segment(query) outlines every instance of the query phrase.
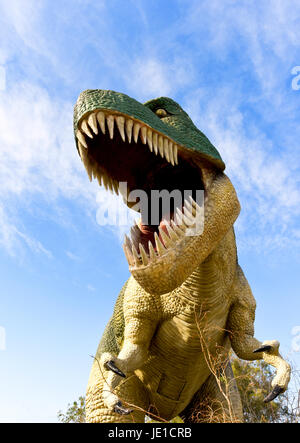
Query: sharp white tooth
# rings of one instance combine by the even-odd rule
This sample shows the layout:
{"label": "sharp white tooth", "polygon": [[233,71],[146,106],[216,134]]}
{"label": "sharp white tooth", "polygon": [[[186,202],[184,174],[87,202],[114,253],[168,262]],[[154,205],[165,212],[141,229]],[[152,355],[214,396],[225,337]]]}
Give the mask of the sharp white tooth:
{"label": "sharp white tooth", "polygon": [[106,131],[105,126],[105,116],[104,112],[101,111],[97,113],[97,119],[100,127],[103,134],[105,134]]}
{"label": "sharp white tooth", "polygon": [[167,249],[170,245],[171,247],[172,242],[168,235],[165,232],[160,226],[159,228],[159,232],[163,242],[164,245]]}
{"label": "sharp white tooth", "polygon": [[191,196],[189,198],[192,205],[195,208],[197,216],[198,214],[202,214],[203,212],[203,207],[199,206],[193,199]]}
{"label": "sharp white tooth", "polygon": [[119,192],[123,198],[124,202],[128,202],[129,193],[131,192],[129,190],[126,185],[124,188],[124,184],[121,185],[119,185]]}
{"label": "sharp white tooth", "polygon": [[190,218],[189,216],[185,215],[183,215],[183,219],[184,223],[187,227],[190,227],[194,225],[195,224],[195,220],[194,217]]}
{"label": "sharp white tooth", "polygon": [[93,138],[93,135],[89,128],[86,120],[83,120],[81,124],[81,130],[87,135],[91,138]]}
{"label": "sharp white tooth", "polygon": [[116,120],[117,124],[121,137],[123,141],[124,143],[125,141],[125,129],[124,131],[125,118],[123,116],[119,116],[115,118],[117,119]]}
{"label": "sharp white tooth", "polygon": [[158,257],[157,256],[152,243],[153,242],[149,241],[148,244],[149,251],[150,261],[153,260],[154,260]]}
{"label": "sharp white tooth", "polygon": [[181,211],[177,211],[177,213],[175,217],[174,218],[175,221],[177,226],[183,231],[185,232],[186,227],[184,221],[184,216]]}
{"label": "sharp white tooth", "polygon": [[158,142],[159,152],[162,158],[164,158],[164,148],[163,150],[164,146],[163,148],[164,141],[163,143],[163,138],[160,134],[158,137]]}
{"label": "sharp white tooth", "polygon": [[97,177],[97,167],[94,163],[94,165],[92,165],[92,174],[94,179],[98,178]]}
{"label": "sharp white tooth", "polygon": [[113,115],[109,115],[108,117],[107,115],[107,123],[109,131],[110,137],[110,139],[113,139],[114,135],[114,119]]}
{"label": "sharp white tooth", "polygon": [[131,252],[132,244],[130,240],[126,234],[125,235],[125,243],[126,245],[129,249]]}
{"label": "sharp white tooth", "polygon": [[149,148],[151,152],[153,151],[152,138],[152,134],[153,134],[151,130],[149,128],[147,131],[147,140]]}
{"label": "sharp white tooth", "polygon": [[187,202],[189,201],[185,199],[184,202],[184,206],[185,210],[184,212],[188,211],[188,215],[191,215],[189,216],[194,217],[195,210],[190,202]]}
{"label": "sharp white tooth", "polygon": [[163,255],[166,251],[166,250],[161,241],[159,238],[158,234],[155,232],[154,236],[155,240],[156,248],[158,252],[159,255]]}
{"label": "sharp white tooth", "polygon": [[174,158],[175,164],[178,164],[178,147],[175,143],[174,145]]}
{"label": "sharp white tooth", "polygon": [[87,154],[87,150],[80,144],[79,145],[79,149],[81,158],[87,173],[89,177],[90,181],[92,181],[92,175],[93,171],[92,166],[90,162]]}
{"label": "sharp white tooth", "polygon": [[79,142],[78,143],[78,147],[80,156],[83,161],[83,156],[87,155],[86,154],[86,150],[87,151],[85,147]]}
{"label": "sharp white tooth", "polygon": [[131,143],[132,135],[133,121],[129,119],[127,119],[126,122],[126,132],[128,139],[129,143]]}
{"label": "sharp white tooth", "polygon": [[158,153],[158,134],[156,133],[154,133],[152,139],[153,146],[155,154],[157,155]]}
{"label": "sharp white tooth", "polygon": [[104,186],[107,191],[108,189],[108,177],[104,172],[104,175],[102,177],[102,181]]}
{"label": "sharp white tooth", "polygon": [[183,230],[181,229],[180,228],[174,221],[175,220],[171,220],[171,223],[173,231],[179,236],[177,237],[182,237],[184,234]]}
{"label": "sharp white tooth", "polygon": [[189,196],[190,203],[193,205],[195,205],[195,202],[193,198],[191,197],[193,196]]}
{"label": "sharp white tooth", "polygon": [[179,208],[176,208],[176,217],[175,217],[176,219],[175,220],[177,224],[178,225],[182,226],[183,222],[183,215],[182,210],[181,212]]}
{"label": "sharp white tooth", "polygon": [[133,266],[134,264],[134,259],[130,249],[125,245],[123,245],[124,252],[127,260],[130,266]]}
{"label": "sharp white tooth", "polygon": [[138,231],[137,231],[140,235],[141,227],[141,218],[136,218],[134,221],[135,225],[135,229],[138,229]]}
{"label": "sharp white tooth", "polygon": [[98,134],[98,132],[97,119],[95,114],[94,112],[90,114],[88,118],[88,123],[91,128],[96,135]]}
{"label": "sharp white tooth", "polygon": [[186,207],[184,210],[184,212],[181,212],[178,207],[176,210],[178,216],[181,217],[182,222],[187,226],[190,226],[194,224],[194,218],[192,214],[191,215]]}
{"label": "sharp white tooth", "polygon": [[147,128],[144,126],[142,126],[140,133],[141,139],[143,144],[146,144],[147,142]]}
{"label": "sharp white tooth", "polygon": [[165,138],[164,141],[164,153],[166,158],[168,162],[170,162],[169,147],[169,142],[167,138]]}
{"label": "sharp white tooth", "polygon": [[172,241],[175,242],[178,240],[178,236],[177,235],[168,222],[167,224],[166,222],[166,226],[168,233],[169,236]]}
{"label": "sharp white tooth", "polygon": [[113,184],[111,179],[109,176],[108,181],[109,190],[110,190],[112,194],[114,193],[113,186]]}
{"label": "sharp white tooth", "polygon": [[137,144],[139,132],[141,125],[138,123],[134,123],[133,132],[135,144],[136,142]]}
{"label": "sharp white tooth", "polygon": [[76,136],[80,143],[86,148],[88,148],[88,145],[87,144],[84,136],[80,130],[79,129],[76,133]]}
{"label": "sharp white tooth", "polygon": [[169,151],[171,164],[174,166],[175,164],[174,158],[173,147],[173,142],[169,141]]}
{"label": "sharp white tooth", "polygon": [[119,183],[117,181],[113,180],[113,188],[116,194],[119,195]]}
{"label": "sharp white tooth", "polygon": [[140,242],[139,247],[139,248],[142,259],[143,264],[146,266],[149,262],[148,256],[142,244]]}
{"label": "sharp white tooth", "polygon": [[133,226],[130,231],[131,233],[132,243],[137,244],[138,244],[140,236],[139,234],[139,230],[138,230],[137,226]]}
{"label": "sharp white tooth", "polygon": [[193,210],[192,212],[188,207],[189,206],[184,206],[184,215],[189,218],[193,219],[194,218],[193,214]]}
{"label": "sharp white tooth", "polygon": [[141,264],[140,259],[136,249],[134,245],[132,245],[132,250],[134,259],[136,266],[142,265]]}

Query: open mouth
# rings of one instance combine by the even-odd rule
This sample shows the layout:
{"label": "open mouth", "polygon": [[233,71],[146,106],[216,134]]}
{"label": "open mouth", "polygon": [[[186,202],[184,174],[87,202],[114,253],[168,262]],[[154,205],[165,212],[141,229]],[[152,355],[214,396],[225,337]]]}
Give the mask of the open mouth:
{"label": "open mouth", "polygon": [[[78,124],[76,134],[78,149],[90,179],[94,178],[98,180],[99,184],[117,194],[121,193],[128,207],[134,207],[141,215],[140,221],[131,228],[130,238],[125,235],[124,249],[127,260],[131,269],[150,265],[160,259],[185,238],[187,231],[196,224],[199,214],[203,214],[203,208],[198,207],[197,192],[204,189],[200,167],[194,163],[190,150],[175,143],[172,139],[153,129],[141,121],[116,111],[101,109],[96,110],[83,116]],[[180,199],[171,199],[167,210],[161,201],[154,212],[153,205],[153,189],[159,192],[166,191],[171,195],[175,192],[181,195]],[[128,199],[130,191],[142,190],[147,198],[147,204],[141,205],[139,198],[133,202]],[[125,195],[120,184],[127,184],[127,190]]]}

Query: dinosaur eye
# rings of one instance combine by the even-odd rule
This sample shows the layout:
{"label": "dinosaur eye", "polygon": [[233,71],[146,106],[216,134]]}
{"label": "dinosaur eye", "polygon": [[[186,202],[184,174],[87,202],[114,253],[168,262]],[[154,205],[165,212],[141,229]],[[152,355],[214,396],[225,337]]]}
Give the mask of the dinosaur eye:
{"label": "dinosaur eye", "polygon": [[168,115],[166,111],[163,109],[157,109],[155,112],[158,117],[162,118],[167,116]]}

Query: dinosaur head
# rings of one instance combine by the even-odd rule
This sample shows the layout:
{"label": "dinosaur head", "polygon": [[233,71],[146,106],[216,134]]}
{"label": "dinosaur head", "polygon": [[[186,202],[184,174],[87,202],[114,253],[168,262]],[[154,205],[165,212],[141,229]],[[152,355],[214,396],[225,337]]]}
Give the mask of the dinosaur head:
{"label": "dinosaur head", "polygon": [[[197,251],[200,246],[203,253],[203,243],[207,237],[205,249],[208,253],[217,245],[210,229],[224,230],[224,220],[213,212],[222,212],[222,192],[226,201],[231,193],[236,196],[227,182],[221,183],[220,177],[225,166],[218,152],[202,132],[198,130],[186,112],[170,98],[162,97],[142,104],[124,94],[105,90],[87,90],[80,94],[74,110],[74,130],[77,149],[90,178],[97,178],[99,183],[114,192],[121,193],[126,204],[141,213],[141,221],[131,228],[131,239],[125,236],[124,249],[131,274],[146,291],[154,293],[166,293],[179,286],[203,259]],[[153,211],[153,193],[154,189],[161,197],[165,190],[174,197],[174,190],[182,197],[189,193],[189,198],[171,198],[167,209],[161,203]],[[237,216],[239,208],[238,204],[233,208],[227,203],[229,223],[231,225]],[[202,215],[204,219],[204,230],[199,232],[193,230]],[[198,195],[204,195],[209,208],[207,212],[199,203]],[[207,221],[210,231],[206,232],[205,225]]]}

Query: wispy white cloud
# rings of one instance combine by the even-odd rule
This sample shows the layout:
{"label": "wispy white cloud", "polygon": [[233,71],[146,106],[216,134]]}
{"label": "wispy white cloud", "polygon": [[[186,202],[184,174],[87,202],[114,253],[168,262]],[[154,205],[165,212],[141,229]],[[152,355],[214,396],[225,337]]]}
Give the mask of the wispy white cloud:
{"label": "wispy white cloud", "polygon": [[[254,9],[248,1],[234,2],[230,0],[221,3],[215,0],[200,3],[195,1],[190,2],[178,31],[182,35],[188,35],[191,42],[191,52],[197,47],[202,38],[202,57],[213,55],[220,66],[224,62],[224,72],[220,71],[217,76],[212,69],[211,81],[186,94],[185,103],[190,114],[199,126],[219,149],[226,162],[228,174],[232,179],[238,191],[243,209],[237,225],[240,234],[239,238],[243,245],[268,250],[290,246],[294,246],[296,251],[299,242],[296,233],[300,215],[300,201],[299,172],[300,168],[299,147],[300,132],[299,125],[299,96],[292,91],[290,70],[293,65],[298,64],[298,41],[300,17],[300,5],[293,1],[282,2],[275,0],[271,2],[262,1]],[[232,69],[228,69],[228,60],[232,60]],[[246,76],[251,76],[247,82]]]}
{"label": "wispy white cloud", "polygon": [[7,208],[0,203],[0,243],[10,255],[20,257],[20,251],[22,251],[25,246],[33,252],[37,254],[42,254],[49,258],[52,258],[52,252],[46,249],[43,245],[38,239],[33,238],[27,233],[19,228],[18,225],[19,220],[13,220],[7,213]]}
{"label": "wispy white cloud", "polygon": [[171,62],[162,62],[157,56],[153,55],[153,57],[137,56],[132,62],[131,67],[126,78],[128,89],[132,91],[139,99],[140,96],[142,100],[153,98],[159,96],[168,96],[176,94],[178,89],[182,89],[190,82],[193,77],[193,71],[182,64],[181,60],[176,59]]}
{"label": "wispy white cloud", "polygon": [[75,254],[70,251],[65,251],[66,255],[73,261],[79,261],[81,260],[79,256]]}
{"label": "wispy white cloud", "polygon": [[221,94],[214,97],[201,91],[186,99],[186,104],[190,114],[201,129],[205,128],[206,133],[216,146],[219,147],[227,167],[226,172],[232,180],[237,190],[243,209],[237,225],[240,233],[242,243],[249,246],[255,244],[256,248],[269,250],[298,243],[297,239],[293,232],[293,227],[298,225],[300,214],[300,201],[299,176],[300,163],[299,157],[295,157],[292,166],[290,155],[285,152],[279,152],[277,144],[261,130],[251,127],[239,109],[240,103],[233,91],[223,90]]}
{"label": "wispy white cloud", "polygon": [[59,191],[70,196],[77,193],[80,184],[84,193],[85,191],[82,181],[82,174],[74,146],[72,126],[72,108],[70,104],[51,99],[45,90],[29,83],[20,83],[3,92],[0,97],[0,139],[2,148],[3,160],[0,166],[1,185],[0,194],[3,198],[11,193],[19,194],[25,191],[29,192],[43,192],[47,189],[48,198],[54,197]]}
{"label": "wispy white cloud", "polygon": [[[42,252],[50,257],[51,253],[35,238],[34,233],[28,233],[23,225],[20,211],[24,211],[36,198],[40,198],[52,208],[56,215],[50,213],[49,217],[64,225],[64,215],[57,206],[57,200],[62,197],[76,202],[96,220],[96,213],[99,208],[96,195],[102,194],[102,211],[110,210],[113,200],[104,189],[99,191],[96,182],[89,183],[88,179],[75,147],[72,123],[73,108],[72,104],[50,98],[49,94],[42,88],[24,81],[0,93],[0,141],[2,157],[0,164],[0,242],[11,254],[15,254],[22,243],[35,252]],[[120,231],[124,232],[124,227],[120,227],[116,224],[110,228],[119,236]]]}
{"label": "wispy white cloud", "polygon": [[[299,155],[298,96],[289,94],[287,83],[292,65],[297,63],[300,6],[294,1],[262,1],[255,9],[246,1],[230,1],[178,2],[181,7],[181,17],[158,31],[148,23],[153,23],[142,3],[138,4],[144,28],[137,36],[131,35],[130,51],[124,50],[124,42],[115,30],[113,17],[106,3],[77,2],[71,12],[66,15],[66,5],[55,18],[57,34],[64,37],[69,26],[76,30],[75,52],[68,58],[59,39],[50,39],[45,19],[50,12],[46,2],[37,5],[32,0],[28,1],[26,8],[21,8],[18,0],[8,2],[0,1],[6,19],[14,29],[22,44],[17,48],[21,54],[26,48],[48,60],[63,79],[71,85],[74,78],[84,87],[95,87],[85,55],[87,46],[92,51],[93,57],[102,68],[95,71],[104,77],[97,78],[98,87],[110,87],[113,78],[121,89],[142,101],[160,95],[177,96],[195,121],[219,149],[226,162],[228,175],[233,179],[243,205],[243,210],[238,226],[247,242],[255,239],[247,227],[256,225],[255,240],[267,244],[266,232],[277,246],[288,238],[290,243],[297,240],[297,222],[299,215]],[[49,95],[45,88],[27,81],[9,86],[9,90],[0,93],[0,139],[4,159],[0,164],[0,197],[3,211],[13,204],[13,199],[41,195],[45,200],[53,202],[60,196],[83,202],[97,210],[96,187],[88,183],[75,149],[72,134],[72,103]],[[225,66],[224,72],[210,70],[210,60]],[[251,86],[256,91],[245,89],[249,85],[241,80],[251,74]],[[1,231],[7,240],[17,229],[10,231],[6,228]],[[90,19],[96,14],[99,18],[96,29]],[[247,106],[257,118],[251,119],[245,112]],[[119,234],[128,228],[120,227],[114,231]],[[7,44],[7,52],[17,50]],[[106,198],[108,210],[112,200]],[[232,58],[232,71],[227,68]]]}
{"label": "wispy white cloud", "polygon": [[[281,105],[281,94],[286,93],[285,85],[282,81],[284,77],[288,75],[298,56],[299,44],[300,4],[294,0],[287,0],[283,3],[281,0],[261,1],[254,9],[252,4],[245,0],[239,1],[226,0],[222,2],[215,0],[200,2],[192,0],[185,9],[186,13],[178,25],[178,32],[190,38],[192,50],[195,44],[202,53],[208,55],[212,53],[215,60],[225,62],[227,57],[232,56],[233,63],[235,62],[234,55],[238,54],[237,62],[240,69],[240,75],[255,75],[261,89],[262,98],[270,100],[278,109]],[[256,90],[256,100],[261,97]]]}
{"label": "wispy white cloud", "polygon": [[22,241],[33,250],[48,253],[42,246],[37,239],[32,238],[18,226],[18,218],[22,215],[18,212],[23,209],[37,196],[41,196],[46,203],[54,202],[59,197],[81,199],[87,203],[96,205],[93,196],[93,187],[88,185],[83,169],[75,148],[72,133],[72,105],[51,99],[45,90],[29,83],[18,84],[0,93],[0,139],[2,159],[0,163],[0,192],[1,224],[0,237],[3,245],[12,253],[14,244],[18,244]]}
{"label": "wispy white cloud", "polygon": [[88,283],[87,288],[90,292],[95,292],[95,290],[96,290],[94,286],[90,284],[89,285]]}

